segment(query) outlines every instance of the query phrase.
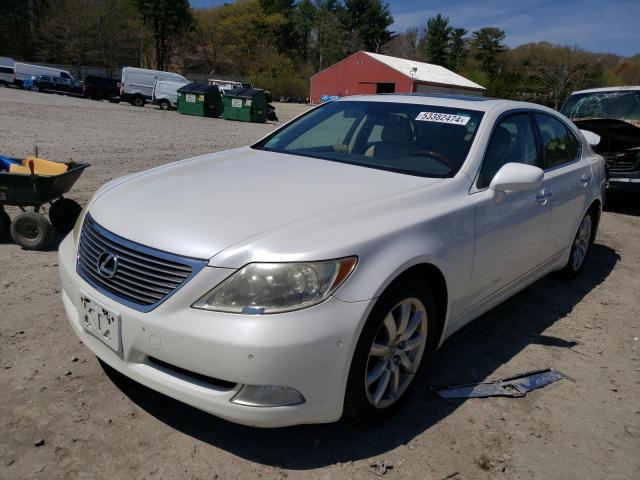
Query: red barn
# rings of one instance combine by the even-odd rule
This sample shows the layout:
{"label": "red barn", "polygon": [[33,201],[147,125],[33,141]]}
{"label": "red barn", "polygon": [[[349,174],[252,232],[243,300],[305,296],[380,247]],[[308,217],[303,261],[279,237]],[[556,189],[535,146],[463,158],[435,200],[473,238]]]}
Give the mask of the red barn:
{"label": "red barn", "polygon": [[438,93],[445,92],[463,94],[484,95],[485,88],[478,84],[441,66],[373,53],[363,51],[359,51],[341,61],[311,77],[310,98],[312,103],[320,103],[323,96],[346,96],[360,94],[393,93],[411,93],[415,92]]}

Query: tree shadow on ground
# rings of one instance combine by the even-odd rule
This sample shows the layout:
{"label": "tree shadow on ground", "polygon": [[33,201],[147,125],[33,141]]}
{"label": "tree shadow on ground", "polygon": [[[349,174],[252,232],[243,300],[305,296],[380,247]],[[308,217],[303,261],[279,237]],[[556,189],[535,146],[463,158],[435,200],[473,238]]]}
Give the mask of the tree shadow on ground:
{"label": "tree shadow on ground", "polygon": [[[393,419],[376,428],[357,429],[343,423],[292,427],[279,429],[258,429],[236,425],[197,410],[136,383],[106,366],[105,371],[111,379],[132,401],[158,419],[181,432],[245,459],[263,464],[290,469],[303,470],[380,455],[408,442],[448,416],[464,402],[446,403],[430,391],[429,385],[447,385],[468,383],[485,380],[499,367],[508,362],[529,344],[540,344],[560,348],[570,348],[576,344],[572,339],[564,339],[543,335],[544,331],[566,315],[586,295],[605,280],[620,257],[613,249],[595,243],[581,276],[569,283],[549,275],[470,324],[454,335],[429,359],[430,365],[424,378],[420,379],[410,399]],[[550,367],[554,365],[531,365],[530,370]]]}

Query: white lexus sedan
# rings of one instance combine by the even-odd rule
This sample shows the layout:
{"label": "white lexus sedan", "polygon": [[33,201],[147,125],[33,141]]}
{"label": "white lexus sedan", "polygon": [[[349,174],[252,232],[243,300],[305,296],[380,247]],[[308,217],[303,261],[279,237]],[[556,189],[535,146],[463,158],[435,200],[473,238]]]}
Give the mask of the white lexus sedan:
{"label": "white lexus sedan", "polygon": [[603,159],[590,149],[598,135],[580,131],[560,113],[534,104],[460,96],[418,95],[353,96],[319,106],[285,125],[254,145],[181,161],[111,181],[98,190],[59,249],[63,302],[73,331],[99,359],[121,373],[157,391],[230,421],[264,427],[336,421],[344,416],[361,423],[378,421],[399,408],[431,352],[462,326],[550,272],[559,271],[568,277],[579,275],[597,231],[606,179]]}

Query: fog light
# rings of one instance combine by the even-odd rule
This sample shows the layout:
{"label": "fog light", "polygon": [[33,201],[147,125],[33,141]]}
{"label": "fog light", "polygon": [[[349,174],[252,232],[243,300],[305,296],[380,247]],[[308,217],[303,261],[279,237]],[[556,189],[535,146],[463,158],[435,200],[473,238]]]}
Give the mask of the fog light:
{"label": "fog light", "polygon": [[305,403],[306,400],[302,394],[294,388],[280,385],[267,385],[263,386],[257,385],[244,385],[241,389],[231,400],[231,402],[239,405],[259,407],[267,407],[290,406]]}

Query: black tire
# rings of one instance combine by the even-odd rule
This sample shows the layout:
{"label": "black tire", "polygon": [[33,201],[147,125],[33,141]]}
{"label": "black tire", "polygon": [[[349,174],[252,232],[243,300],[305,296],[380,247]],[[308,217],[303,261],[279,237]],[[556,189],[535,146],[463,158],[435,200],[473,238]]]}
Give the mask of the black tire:
{"label": "black tire", "polygon": [[6,240],[9,236],[11,225],[11,218],[0,204],[0,241]]}
{"label": "black tire", "polygon": [[171,106],[170,102],[167,100],[163,99],[158,102],[158,105],[161,110],[170,110]]}
{"label": "black tire", "polygon": [[65,198],[61,198],[53,203],[49,211],[49,218],[52,225],[57,229],[63,233],[67,233],[72,230],[82,209],[82,207],[76,201]]}
{"label": "black tire", "polygon": [[132,98],[131,103],[132,105],[138,107],[144,107],[146,102],[144,97],[143,97],[140,95],[136,95]]}
{"label": "black tire", "polygon": [[108,99],[109,103],[119,103],[120,101],[120,100],[119,96],[114,94],[110,94]]}
{"label": "black tire", "polygon": [[53,227],[47,218],[40,214],[33,212],[24,212],[15,217],[11,225],[11,236],[16,243],[26,250],[41,250],[46,248],[51,242],[53,238]]}
{"label": "black tire", "polygon": [[[377,301],[361,333],[352,361],[346,387],[343,419],[361,426],[379,423],[397,411],[407,399],[418,378],[424,364],[424,358],[437,347],[437,318],[436,305],[430,288],[418,278],[411,276],[394,282]],[[396,310],[398,304],[409,299],[418,300],[423,304],[427,319],[419,323],[422,330],[426,327],[426,338],[419,357],[415,359],[414,367],[411,375],[405,370],[410,378],[407,384],[399,392],[396,400],[386,399],[390,404],[384,405],[384,395],[376,407],[370,399],[372,394],[369,388],[376,386],[376,390],[381,385],[375,385],[386,375],[387,367],[382,377],[368,387],[366,383],[367,375],[372,376],[374,369],[379,371],[378,362],[388,362],[391,356],[396,369],[404,370],[403,364],[398,362],[395,346],[386,356],[374,357],[378,363],[370,365],[370,355],[374,342],[382,344],[380,335],[389,331],[383,326],[387,316]],[[400,341],[396,349],[401,350],[402,343],[409,343]],[[416,331],[409,337],[413,339],[420,332]],[[413,322],[414,314],[412,309],[410,326]]]}
{"label": "black tire", "polygon": [[[592,207],[585,215],[581,221],[573,241],[569,258],[566,265],[558,273],[559,276],[566,279],[572,279],[577,277],[582,272],[596,235],[598,224],[598,216],[596,211]],[[589,238],[585,241],[582,237],[584,231],[583,226],[586,221],[588,224],[588,230]],[[581,253],[581,260],[577,261],[576,256]],[[582,252],[578,252],[579,248]]]}

